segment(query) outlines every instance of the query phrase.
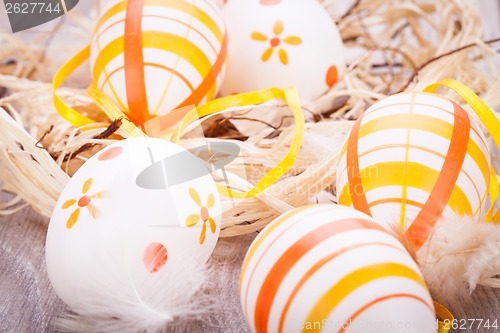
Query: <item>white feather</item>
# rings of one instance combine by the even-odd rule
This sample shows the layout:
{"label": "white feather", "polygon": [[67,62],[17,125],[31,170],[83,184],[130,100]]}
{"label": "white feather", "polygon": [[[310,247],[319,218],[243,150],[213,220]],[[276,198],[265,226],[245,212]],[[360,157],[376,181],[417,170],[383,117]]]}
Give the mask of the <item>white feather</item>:
{"label": "white feather", "polygon": [[[135,286],[131,283],[123,283],[124,279],[110,274],[103,276],[95,277],[103,280],[98,290],[88,291],[88,297],[83,297],[78,306],[73,306],[70,311],[57,320],[55,325],[58,330],[68,332],[138,332],[145,333],[170,331],[189,319],[198,318],[216,308],[215,297],[210,297],[207,291],[211,286],[214,269],[206,265],[200,264],[193,260],[185,260],[183,264],[179,265],[174,274],[167,270],[161,270],[147,278],[140,284]],[[119,293],[108,291],[118,289],[109,287],[111,282],[114,286],[121,284]]]}
{"label": "white feather", "polygon": [[417,259],[429,288],[435,299],[446,304],[450,304],[464,294],[471,293],[478,284],[500,287],[500,280],[494,277],[500,273],[500,225],[486,222],[480,219],[464,216],[446,216],[439,220],[433,233],[429,239],[417,253]]}

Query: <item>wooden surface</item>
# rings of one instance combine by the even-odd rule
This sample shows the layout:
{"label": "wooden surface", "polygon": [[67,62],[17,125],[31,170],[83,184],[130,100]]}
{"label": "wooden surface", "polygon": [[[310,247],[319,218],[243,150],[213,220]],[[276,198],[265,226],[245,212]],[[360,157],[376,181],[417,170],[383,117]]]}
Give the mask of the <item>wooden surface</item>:
{"label": "wooden surface", "polygon": [[[48,221],[28,208],[13,215],[0,218],[0,332],[54,332],[53,321],[65,311],[66,307],[56,296],[49,283],[45,267],[44,246]],[[182,323],[182,329],[175,330],[193,333],[200,332],[228,332],[243,333],[250,332],[241,312],[238,287],[240,267],[246,251],[255,235],[220,240],[211,261],[216,267],[215,287],[212,292],[220,300],[218,310],[196,320]],[[450,308],[457,319],[490,319],[490,322],[496,319],[500,322],[500,290],[479,287],[474,293],[453,304]],[[498,332],[496,329],[473,329],[457,330],[454,332]],[[8,194],[0,192],[0,203],[8,199]]]}

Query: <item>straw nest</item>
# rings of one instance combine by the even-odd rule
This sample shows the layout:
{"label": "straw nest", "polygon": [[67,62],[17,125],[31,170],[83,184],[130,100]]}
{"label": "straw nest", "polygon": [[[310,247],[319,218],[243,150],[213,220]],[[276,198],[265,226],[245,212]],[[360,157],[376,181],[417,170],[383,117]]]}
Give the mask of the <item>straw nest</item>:
{"label": "straw nest", "polygon": [[[295,165],[282,179],[257,196],[239,201],[222,197],[224,207],[222,236],[234,236],[259,230],[282,212],[309,202],[336,200],[334,190],[336,163],[340,149],[354,119],[374,102],[396,92],[422,90],[426,85],[445,78],[453,78],[463,82],[479,94],[491,108],[500,106],[500,87],[499,58],[494,41],[483,41],[483,27],[475,0],[437,0],[426,2],[413,0],[356,0],[346,12],[339,13],[332,0],[324,0],[323,4],[338,24],[349,57],[348,67],[340,82],[319,99],[303,107],[306,120],[304,141]],[[50,216],[60,194],[73,173],[90,157],[105,146],[127,136],[119,127],[117,122],[110,123],[83,90],[90,82],[88,68],[83,68],[71,78],[60,94],[72,107],[103,121],[84,131],[74,128],[59,116],[53,105],[51,79],[57,68],[80,48],[90,38],[94,13],[88,18],[72,13],[49,32],[30,37],[30,42],[9,33],[0,33],[0,175],[4,190],[17,194],[12,201],[0,204],[0,214],[10,214],[30,204],[41,215]],[[203,119],[200,124],[205,134],[185,136],[180,143],[188,149],[208,140],[230,140],[241,147],[241,156],[226,167],[230,187],[246,191],[286,154],[293,135],[291,114],[285,105],[263,105]],[[82,41],[68,45],[67,40]],[[459,103],[457,96],[450,96]]]}

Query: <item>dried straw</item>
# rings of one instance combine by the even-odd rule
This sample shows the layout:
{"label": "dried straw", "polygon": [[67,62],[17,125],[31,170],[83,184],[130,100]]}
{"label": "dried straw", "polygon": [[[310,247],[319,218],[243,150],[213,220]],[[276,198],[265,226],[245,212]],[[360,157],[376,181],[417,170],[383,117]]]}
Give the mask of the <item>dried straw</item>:
{"label": "dried straw", "polygon": [[[224,198],[223,236],[235,236],[259,230],[279,214],[293,207],[304,205],[326,191],[328,200],[335,200],[332,189],[335,179],[335,167],[341,146],[354,120],[370,105],[376,101],[397,92],[420,90],[429,84],[444,78],[453,78],[463,82],[479,94],[491,108],[500,107],[500,58],[494,47],[495,41],[482,41],[483,27],[476,1],[466,0],[436,0],[427,2],[414,0],[356,0],[346,13],[337,13],[334,0],[323,0],[323,4],[338,24],[350,59],[347,71],[331,91],[303,108],[307,123],[303,146],[293,169],[278,182],[256,197],[238,201]],[[115,131],[82,89],[62,89],[61,93],[66,101],[83,112],[104,120],[85,132],[71,127],[57,113],[53,106],[51,86],[47,82],[59,65],[82,45],[62,45],[63,40],[80,40],[69,36],[79,36],[82,44],[88,39],[94,18],[73,15],[67,18],[64,31],[57,30],[42,37],[39,43],[26,43],[10,34],[0,34],[0,178],[4,183],[4,189],[13,192],[43,215],[50,216],[60,193],[69,179],[82,163],[100,149],[115,141],[108,138]],[[226,168],[230,187],[246,190],[285,155],[293,133],[287,108],[282,106],[261,106],[204,119],[201,125],[209,138],[187,136],[180,143],[188,149],[207,141],[230,140],[241,147],[242,155]],[[88,73],[83,70],[69,83],[74,87],[83,87],[89,83]],[[18,200],[0,206],[0,212],[9,213]],[[216,173],[213,177],[222,182],[222,175]],[[126,137],[119,129],[116,134]],[[460,102],[456,96],[450,95],[455,100]]]}

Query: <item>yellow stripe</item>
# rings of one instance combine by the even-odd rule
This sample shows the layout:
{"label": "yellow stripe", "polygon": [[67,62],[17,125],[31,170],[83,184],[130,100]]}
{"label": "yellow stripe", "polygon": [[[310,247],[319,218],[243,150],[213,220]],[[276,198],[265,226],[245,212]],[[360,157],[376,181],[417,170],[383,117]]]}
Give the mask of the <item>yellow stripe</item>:
{"label": "yellow stripe", "polygon": [[[214,20],[207,14],[199,8],[194,5],[181,0],[145,0],[145,6],[156,6],[175,9],[183,12],[199,20],[207,27],[208,27],[221,44],[224,38],[224,34]],[[113,16],[127,9],[126,1],[117,4],[101,16],[96,26],[94,33],[95,34],[102,25]]]}
{"label": "yellow stripe", "polygon": [[[400,209],[400,226],[404,231],[405,229],[406,203],[407,195],[407,176],[406,178],[407,172],[407,163],[404,163],[404,182],[402,186],[402,192],[401,197],[402,199]],[[405,153],[405,162],[409,161],[409,152],[410,148],[409,148],[411,136],[411,128],[407,128],[406,138]],[[414,105],[416,94],[412,92],[411,97],[411,102],[409,108],[409,114],[413,114]]]}
{"label": "yellow stripe", "polygon": [[[173,81],[174,76],[173,72],[169,77],[168,81],[162,93],[162,95],[153,113],[153,115],[157,115],[159,111],[159,110],[162,106],[168,92]],[[188,39],[189,34],[191,31],[192,22],[193,18],[194,17],[190,16],[188,24],[188,28],[184,36],[184,39]],[[179,65],[180,61],[181,58],[178,56],[172,69],[176,72]]]}
{"label": "yellow stripe", "polygon": [[[474,213],[474,216],[477,216],[478,212],[481,215],[483,204],[488,194],[488,190],[481,194],[473,179],[469,174],[469,173],[464,170],[462,170],[463,173],[472,184],[477,195],[478,200],[480,204]],[[360,157],[368,154],[372,152],[380,151],[385,149],[404,148],[406,144],[390,144],[386,145],[380,145],[375,148],[370,149],[365,151]],[[410,148],[428,153],[438,157],[444,160],[445,156],[428,148],[412,145],[410,145]],[[346,170],[345,168],[340,174],[340,178]],[[371,208],[373,202],[369,204]],[[408,204],[408,201],[405,202]],[[373,168],[370,169],[374,170]],[[400,201],[402,200],[398,199]]]}
{"label": "yellow stripe", "polygon": [[246,198],[254,196],[260,193],[273,184],[285,174],[295,162],[302,144],[304,132],[304,119],[298,93],[295,87],[290,87],[283,90],[273,88],[265,90],[229,96],[211,101],[196,108],[186,114],[177,132],[175,142],[179,142],[182,133],[188,124],[207,115],[215,113],[235,106],[260,104],[270,99],[275,99],[280,98],[286,101],[295,119],[294,126],[294,136],[290,144],[290,148],[287,154],[276,166],[263,176],[251,190],[246,192],[235,190],[225,187],[218,183],[216,185],[220,194],[233,198]]}
{"label": "yellow stripe", "polygon": [[[409,128],[429,132],[442,137],[450,141],[453,130],[453,124],[429,116],[416,114],[402,114],[400,115],[394,115],[386,116],[369,121],[363,124],[360,129],[359,135],[359,139],[369,135],[375,132],[392,129],[404,129]],[[485,155],[477,144],[473,139],[469,138],[467,153],[475,162],[480,169],[486,183],[489,183],[489,175],[490,167]]]}
{"label": "yellow stripe", "polygon": [[[391,186],[401,186],[403,181],[407,181],[409,187],[413,187],[430,193],[434,186],[440,172],[418,163],[412,162],[407,163],[407,172],[410,177],[406,177],[403,171],[405,162],[387,162],[374,165],[360,171],[363,183],[365,193],[380,187]],[[448,205],[453,211],[461,215],[472,215],[472,209],[469,200],[462,190],[457,186],[455,186],[450,198]],[[339,197],[339,203],[346,206],[352,206],[352,199],[349,193],[349,186],[345,185]],[[371,173],[373,169],[377,170],[377,177],[363,177],[364,173]]]}
{"label": "yellow stripe", "polygon": [[57,91],[58,89],[69,75],[89,58],[90,54],[90,46],[87,46],[65,63],[56,73],[53,80],[53,91],[54,105],[59,114],[70,123],[76,127],[79,127],[96,122],[93,120],[83,115],[68,105],[58,96]]}
{"label": "yellow stripe", "polygon": [[[196,45],[181,37],[172,34],[160,32],[148,32],[143,32],[143,48],[155,48],[174,53],[183,58],[196,68],[196,69],[202,77],[205,77],[210,70],[212,66],[209,60],[206,56]],[[93,72],[94,81],[97,82],[100,74],[104,69],[108,63],[124,52],[124,38],[120,37],[107,45],[101,52],[95,62]]]}
{"label": "yellow stripe", "polygon": [[[473,91],[462,83],[452,79],[445,79],[426,87],[424,91],[427,92],[434,93],[435,91],[440,85],[445,86],[453,90],[461,97],[462,97],[478,116],[482,123],[488,130],[498,147],[500,148],[500,121],[496,115]],[[494,198],[498,196],[498,188],[494,183],[489,185],[490,191],[490,197]],[[493,179],[497,175],[493,175],[489,178],[491,182],[497,182],[497,178]],[[493,218],[496,219],[500,209]],[[491,205],[495,205],[495,202],[491,202]]]}
{"label": "yellow stripe", "polygon": [[[125,106],[113,85],[111,83],[106,81],[110,81],[110,77],[108,71],[104,68],[105,81],[100,90],[104,90],[105,85],[107,82],[112,94],[122,110],[128,110],[127,106]],[[101,50],[100,35],[95,35],[95,43],[97,44],[98,52],[101,53]]]}
{"label": "yellow stripe", "polygon": [[96,35],[102,25],[112,17],[126,10],[127,6],[126,0],[121,2],[112,7],[100,17],[96,25],[96,27],[92,35]]}
{"label": "yellow stripe", "polygon": [[400,277],[409,279],[414,281],[427,290],[427,286],[421,276],[411,268],[397,263],[379,263],[361,268],[345,276],[325,293],[314,306],[307,318],[304,324],[303,332],[321,332],[321,327],[315,327],[318,325],[311,325],[311,323],[322,323],[324,319],[328,318],[337,305],[356,289],[374,280],[387,277]]}
{"label": "yellow stripe", "polygon": [[240,276],[240,280],[242,281],[244,275],[247,269],[250,262],[255,254],[257,250],[268,237],[280,226],[286,221],[299,214],[306,210],[312,209],[310,205],[308,205],[296,209],[288,213],[283,215],[276,220],[271,223],[268,227],[263,230],[255,240],[248,252],[244,260]]}

